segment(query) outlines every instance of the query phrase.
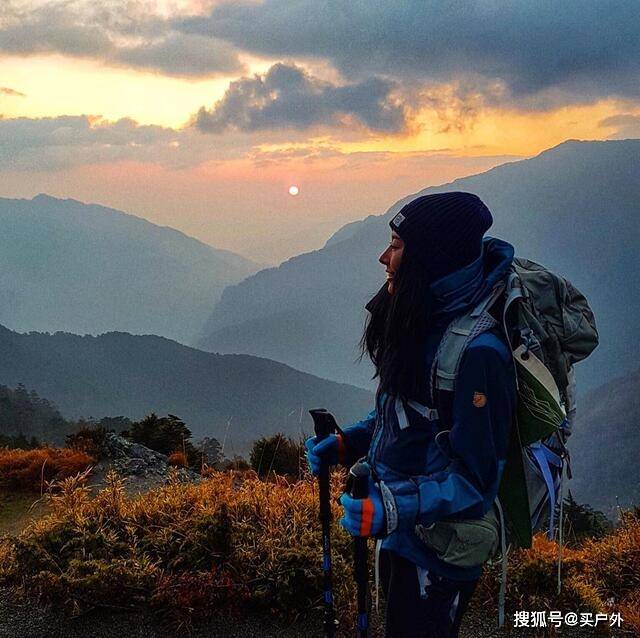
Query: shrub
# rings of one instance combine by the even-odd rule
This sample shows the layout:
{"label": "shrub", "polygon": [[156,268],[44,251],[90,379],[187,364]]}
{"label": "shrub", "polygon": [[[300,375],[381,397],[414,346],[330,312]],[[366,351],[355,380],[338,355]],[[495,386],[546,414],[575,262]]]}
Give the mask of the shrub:
{"label": "shrub", "polygon": [[98,426],[93,427],[85,425],[78,431],[67,436],[65,444],[67,448],[82,451],[96,459],[101,459],[103,452],[103,448],[107,432],[105,428]]}
{"label": "shrub", "polygon": [[16,436],[4,435],[0,434],[0,447],[5,447],[15,449],[29,450],[39,448],[42,444],[37,438],[32,436],[28,439],[24,434],[19,434]]}
{"label": "shrub", "polygon": [[246,472],[252,468],[243,456],[235,454],[232,458],[225,458],[220,461],[216,467],[218,469],[222,471],[227,471]]}
{"label": "shrub", "polygon": [[[52,514],[27,528],[18,538],[0,542],[0,586],[19,586],[27,594],[46,602],[63,604],[77,611],[101,605],[152,608],[169,619],[188,623],[193,619],[235,609],[293,616],[322,609],[321,533],[318,518],[317,486],[309,477],[293,484],[282,478],[265,483],[253,472],[230,472],[216,472],[198,484],[174,482],[139,496],[127,496],[120,480],[113,473],[107,477],[107,487],[94,495],[75,478],[66,479],[49,498]],[[601,539],[589,539],[580,547],[563,549],[563,588],[560,597],[556,592],[557,544],[537,535],[532,548],[510,554],[507,607],[512,610],[590,611],[596,613],[622,612],[625,630],[640,632],[640,517],[627,512],[619,528]],[[355,610],[351,540],[337,522],[341,510],[332,498],[333,522],[332,533],[335,598],[343,627],[353,628]],[[486,569],[473,605],[483,614],[497,606],[499,564]],[[344,473],[332,474],[332,491],[335,496],[343,489]]]}
{"label": "shrub", "polygon": [[[77,610],[103,605],[142,606],[160,611],[164,616],[188,622],[191,618],[233,609],[287,614],[291,617],[322,606],[321,534],[317,519],[317,495],[310,481],[264,483],[253,473],[219,472],[198,484],[181,484],[176,482],[134,498],[127,496],[119,479],[110,474],[106,487],[95,496],[72,480],[63,483],[57,493],[49,496],[52,514],[27,528],[10,546],[0,550],[12,559],[0,562],[0,585],[20,585],[24,591],[46,602],[62,604]],[[352,602],[351,543],[347,534],[334,521],[333,536],[337,597],[348,606]],[[339,476],[333,480],[336,494],[343,480]],[[337,522],[338,506],[333,502],[334,516]]]}
{"label": "shrub", "polygon": [[268,437],[264,437],[254,442],[250,455],[250,465],[260,478],[265,478],[272,472],[279,475],[285,475],[297,479],[301,477],[302,469],[307,466],[304,460],[304,446],[281,433]]}
{"label": "shrub", "polygon": [[202,463],[202,457],[191,442],[191,431],[179,417],[171,414],[165,417],[158,417],[154,412],[138,422],[132,422],[128,435],[131,440],[168,456],[177,450],[181,450],[187,458],[188,466],[200,470]]}
{"label": "shrub", "polygon": [[[579,548],[563,547],[562,552],[562,593],[557,593],[558,544],[542,535],[536,535],[531,549],[517,551],[510,555],[507,588],[507,604],[513,610],[557,610],[602,613],[622,612],[625,629],[640,632],[640,620],[635,605],[640,595],[640,518],[628,512],[623,518],[621,526],[610,534],[600,538],[587,539]],[[500,566],[496,563],[485,570],[474,604],[483,608],[496,605]]]}
{"label": "shrub", "polygon": [[178,467],[184,468],[188,466],[187,459],[185,455],[182,451],[175,451],[169,455],[168,459],[168,463],[173,466]]}
{"label": "shrub", "polygon": [[77,450],[61,449],[45,447],[31,450],[7,449],[0,449],[0,488],[7,489],[41,490],[45,483],[70,477],[86,470],[95,460],[85,453]]}
{"label": "shrub", "polygon": [[578,545],[583,541],[589,538],[601,538],[611,531],[612,525],[607,518],[604,513],[600,512],[585,504],[579,504],[573,497],[570,490],[568,496],[564,499],[563,510],[563,516],[566,521],[565,538],[569,544]]}

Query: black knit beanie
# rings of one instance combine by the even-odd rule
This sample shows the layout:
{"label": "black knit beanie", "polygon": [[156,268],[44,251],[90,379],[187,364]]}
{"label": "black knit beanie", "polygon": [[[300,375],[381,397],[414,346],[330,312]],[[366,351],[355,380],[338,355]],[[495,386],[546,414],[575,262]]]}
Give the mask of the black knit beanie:
{"label": "black knit beanie", "polygon": [[493,220],[490,211],[478,196],[464,192],[448,192],[418,197],[405,205],[391,221],[390,226],[404,241],[405,251],[417,259],[425,268],[429,281],[434,281],[471,263],[481,255],[483,234],[491,227]]}

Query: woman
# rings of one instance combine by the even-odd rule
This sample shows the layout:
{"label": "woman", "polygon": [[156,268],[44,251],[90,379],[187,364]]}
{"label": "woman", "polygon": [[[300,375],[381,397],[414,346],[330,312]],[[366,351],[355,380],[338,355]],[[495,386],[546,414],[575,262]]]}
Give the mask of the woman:
{"label": "woman", "polygon": [[372,359],[379,382],[375,409],[362,421],[344,429],[344,436],[334,435],[322,441],[307,440],[308,460],[314,474],[322,464],[351,463],[366,455],[373,474],[365,516],[362,503],[343,493],[344,516],[340,522],[352,535],[381,537],[381,574],[387,603],[386,637],[457,637],[460,621],[482,570],[482,564],[468,566],[464,560],[448,560],[447,547],[438,547],[431,535],[452,519],[479,519],[491,512],[504,466],[516,397],[515,378],[510,350],[498,328],[468,340],[453,392],[434,391],[431,372],[441,340],[451,320],[477,306],[506,275],[513,258],[513,247],[499,239],[482,239],[492,222],[491,213],[479,198],[471,193],[451,192],[420,197],[405,205],[390,223],[392,240],[378,260],[385,268],[387,283],[367,306],[370,314],[362,340],[363,351]]}

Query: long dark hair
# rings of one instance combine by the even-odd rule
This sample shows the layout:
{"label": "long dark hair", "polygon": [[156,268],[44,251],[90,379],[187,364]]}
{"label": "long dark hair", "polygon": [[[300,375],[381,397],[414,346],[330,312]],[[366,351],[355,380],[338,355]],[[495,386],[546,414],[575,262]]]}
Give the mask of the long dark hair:
{"label": "long dark hair", "polygon": [[404,399],[425,400],[427,375],[424,346],[429,320],[429,284],[422,267],[405,252],[394,278],[394,294],[389,294],[386,283],[366,306],[370,314],[366,322],[363,335],[360,343],[362,356],[367,353],[375,367],[374,379],[379,378],[378,391],[400,396]]}

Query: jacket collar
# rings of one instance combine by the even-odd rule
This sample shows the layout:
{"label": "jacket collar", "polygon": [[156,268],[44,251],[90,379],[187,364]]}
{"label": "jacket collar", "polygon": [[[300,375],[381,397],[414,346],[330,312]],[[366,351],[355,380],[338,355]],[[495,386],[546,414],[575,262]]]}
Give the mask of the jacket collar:
{"label": "jacket collar", "polygon": [[433,318],[436,324],[448,322],[455,316],[473,307],[491,292],[495,284],[505,277],[514,257],[514,249],[512,245],[500,239],[486,237],[483,241],[482,253],[477,259],[468,265],[441,278],[432,283],[429,289],[430,299],[430,305],[433,310]]}

